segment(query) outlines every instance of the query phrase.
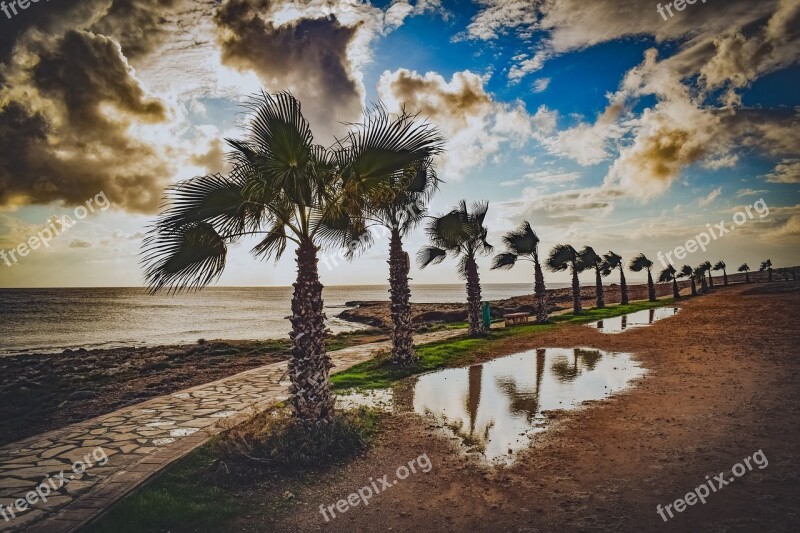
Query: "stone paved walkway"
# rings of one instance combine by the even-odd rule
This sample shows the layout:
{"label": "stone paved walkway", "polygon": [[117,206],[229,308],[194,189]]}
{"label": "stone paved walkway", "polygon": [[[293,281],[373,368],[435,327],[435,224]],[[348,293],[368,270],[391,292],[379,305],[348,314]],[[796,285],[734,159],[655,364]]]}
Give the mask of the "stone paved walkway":
{"label": "stone paved walkway", "polygon": [[[0,513],[0,531],[28,529],[45,532],[63,532],[76,530],[170,463],[182,457],[231,424],[287,398],[288,381],[280,381],[286,377],[287,363],[281,362],[246,371],[220,380],[159,397],[88,420],[0,447],[0,509],[11,519],[7,522]],[[368,359],[379,350],[390,348],[391,343],[387,341],[358,346],[330,352],[337,372]],[[30,492],[47,478],[52,492],[13,518],[7,507]],[[416,336],[415,341],[420,344],[461,335],[464,330],[445,330]],[[79,461],[93,464],[77,475],[72,466]],[[63,470],[63,478],[56,478]]]}

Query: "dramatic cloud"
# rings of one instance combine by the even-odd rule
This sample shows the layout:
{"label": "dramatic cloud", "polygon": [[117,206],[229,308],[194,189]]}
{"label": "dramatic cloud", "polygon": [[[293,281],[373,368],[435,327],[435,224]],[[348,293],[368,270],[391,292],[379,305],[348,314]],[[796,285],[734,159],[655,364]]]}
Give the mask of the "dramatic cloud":
{"label": "dramatic cloud", "polygon": [[404,104],[409,111],[417,112],[439,126],[447,138],[447,150],[441,172],[445,179],[459,181],[467,171],[482,164],[491,156],[497,156],[503,144],[522,146],[530,139],[552,131],[555,126],[555,116],[542,106],[535,115],[530,115],[521,101],[510,104],[496,102],[485,89],[486,78],[469,71],[456,72],[449,81],[439,74],[431,72],[424,75],[404,69],[393,72],[387,71],[383,73],[378,84],[379,97],[395,112]]}
{"label": "dramatic cloud", "polygon": [[777,165],[773,171],[765,176],[765,181],[772,183],[800,183],[800,160],[785,160]]}

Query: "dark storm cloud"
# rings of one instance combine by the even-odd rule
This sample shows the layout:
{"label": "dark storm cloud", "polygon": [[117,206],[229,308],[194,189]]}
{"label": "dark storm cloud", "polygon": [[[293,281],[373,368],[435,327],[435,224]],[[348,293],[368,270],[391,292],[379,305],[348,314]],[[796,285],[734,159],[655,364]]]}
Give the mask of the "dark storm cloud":
{"label": "dark storm cloud", "polygon": [[68,204],[79,204],[103,190],[116,208],[139,212],[150,212],[157,209],[163,188],[173,173],[166,151],[128,134],[131,126],[164,122],[169,112],[162,102],[147,94],[136,78],[128,60],[153,50],[164,37],[163,22],[177,0],[92,0],[77,2],[65,0],[26,10],[14,19],[12,30],[0,37],[0,164],[0,206],[11,204],[42,204],[58,201]]}
{"label": "dark storm cloud", "polygon": [[361,113],[361,94],[360,85],[351,73],[353,68],[347,55],[348,48],[358,31],[358,26],[345,27],[333,16],[325,18],[303,18],[278,26],[261,16],[275,3],[268,0],[231,0],[222,5],[215,14],[215,21],[219,29],[218,41],[222,48],[222,62],[241,70],[254,70],[269,91],[290,90],[304,103],[304,110],[313,127],[320,126],[320,130],[329,133],[335,130],[337,122],[357,119]]}

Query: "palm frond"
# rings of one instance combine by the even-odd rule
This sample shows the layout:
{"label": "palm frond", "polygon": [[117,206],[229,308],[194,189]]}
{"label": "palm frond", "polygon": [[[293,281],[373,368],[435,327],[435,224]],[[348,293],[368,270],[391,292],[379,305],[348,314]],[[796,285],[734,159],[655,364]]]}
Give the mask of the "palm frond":
{"label": "palm frond", "polygon": [[227,249],[224,240],[215,230],[212,225],[206,222],[200,222],[172,228],[154,228],[144,240],[144,255],[142,263],[146,265],[145,278],[151,294],[168,287],[172,293],[188,289],[197,290],[207,285],[219,277],[224,269]]}
{"label": "palm frond", "polygon": [[447,251],[443,249],[433,246],[425,246],[417,253],[417,263],[419,267],[423,269],[432,264],[438,264],[442,262],[447,255]]}
{"label": "palm frond", "polygon": [[747,263],[744,263],[746,264],[742,264],[738,269],[738,272],[746,272],[751,270]]}
{"label": "palm frond", "polygon": [[726,265],[724,261],[719,261],[713,266],[713,270],[716,271],[722,270],[726,268]]}
{"label": "palm frond", "polygon": [[681,270],[680,272],[680,276],[682,277],[686,277],[691,278],[693,274],[693,270],[691,266],[687,265],[684,265]]}
{"label": "palm frond", "polygon": [[514,253],[518,255],[533,255],[537,250],[539,239],[537,235],[526,220],[519,229],[509,232],[503,237],[503,241],[508,248]]}
{"label": "palm frond", "polygon": [[557,244],[550,252],[546,263],[549,269],[554,272],[566,271],[571,265],[577,261],[577,252],[571,245],[565,244]]}
{"label": "palm frond", "polygon": [[516,263],[518,259],[518,255],[511,253],[501,253],[494,257],[491,269],[503,269],[507,270],[512,268]]}
{"label": "palm frond", "polygon": [[671,282],[675,276],[676,272],[677,272],[675,268],[671,265],[670,265],[664,269],[659,273],[658,280],[659,283]]}
{"label": "palm frond", "polygon": [[648,259],[643,253],[641,253],[632,259],[629,265],[630,270],[635,272],[639,272],[645,269],[649,269],[653,267],[653,262]]}
{"label": "palm frond", "polygon": [[597,254],[593,248],[589,246],[585,246],[583,250],[578,253],[577,268],[580,273],[588,269],[595,269],[600,267],[603,261],[603,259]]}

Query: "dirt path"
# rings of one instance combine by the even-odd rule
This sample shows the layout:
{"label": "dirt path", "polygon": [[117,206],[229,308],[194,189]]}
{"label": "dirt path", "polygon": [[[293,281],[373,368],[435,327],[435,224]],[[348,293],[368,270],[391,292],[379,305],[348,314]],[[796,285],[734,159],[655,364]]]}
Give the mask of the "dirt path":
{"label": "dirt path", "polygon": [[[583,325],[559,329],[527,340],[517,337],[498,343],[494,357],[531,348],[588,346],[604,350],[632,352],[650,372],[635,389],[564,417],[509,469],[488,470],[453,452],[453,443],[434,436],[423,419],[411,414],[393,416],[380,443],[365,457],[344,469],[329,472],[313,487],[296,494],[292,511],[275,523],[275,516],[245,516],[233,525],[240,531],[463,531],[642,530],[709,531],[796,530],[800,522],[800,429],[797,349],[800,339],[796,318],[800,309],[800,286],[795,282],[720,288],[710,295],[682,302],[683,311],[671,319],[620,335],[604,335]],[[357,506],[326,524],[318,506],[331,504],[380,477],[426,452],[434,467],[428,474],[416,474],[372,498],[370,506]],[[706,504],[695,504],[665,523],[656,512],[656,506],[670,504],[721,471],[729,478],[732,466],[761,449],[770,463],[763,469],[756,468],[709,496]]]}

